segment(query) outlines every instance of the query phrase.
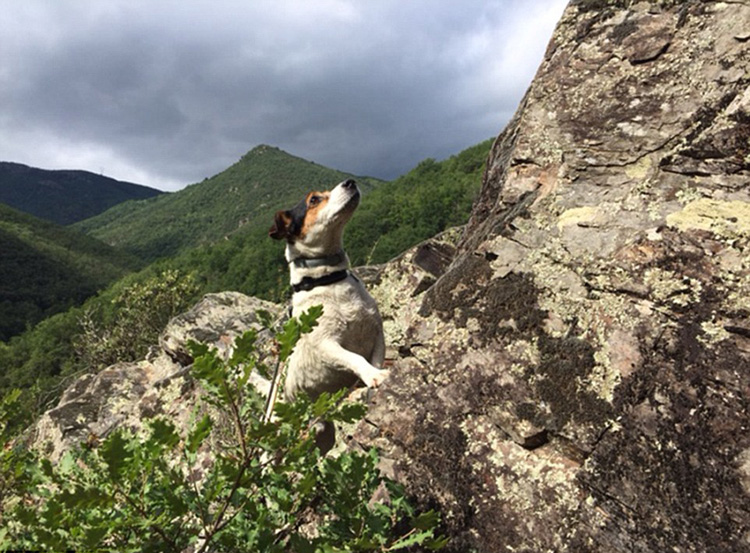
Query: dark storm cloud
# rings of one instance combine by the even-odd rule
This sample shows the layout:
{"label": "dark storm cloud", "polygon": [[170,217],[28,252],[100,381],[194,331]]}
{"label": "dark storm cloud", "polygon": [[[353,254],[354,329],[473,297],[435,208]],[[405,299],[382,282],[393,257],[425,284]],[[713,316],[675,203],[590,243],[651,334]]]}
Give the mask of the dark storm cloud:
{"label": "dark storm cloud", "polygon": [[0,158],[42,167],[82,168],[163,188],[176,188],[222,171],[257,143],[269,143],[313,161],[357,174],[393,178],[427,157],[442,158],[496,134],[510,117],[531,79],[565,0],[432,1],[222,1],[62,0],[28,0],[5,7],[0,19],[4,32],[0,87]]}

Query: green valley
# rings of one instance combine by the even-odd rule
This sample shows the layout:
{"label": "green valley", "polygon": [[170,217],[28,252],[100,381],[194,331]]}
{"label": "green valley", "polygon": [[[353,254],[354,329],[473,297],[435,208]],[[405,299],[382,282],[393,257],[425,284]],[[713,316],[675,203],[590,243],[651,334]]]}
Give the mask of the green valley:
{"label": "green valley", "polygon": [[140,268],[143,264],[136,258],[116,250],[105,244],[81,233],[31,216],[0,204],[0,340],[6,340],[46,317],[76,305],[127,273]]}

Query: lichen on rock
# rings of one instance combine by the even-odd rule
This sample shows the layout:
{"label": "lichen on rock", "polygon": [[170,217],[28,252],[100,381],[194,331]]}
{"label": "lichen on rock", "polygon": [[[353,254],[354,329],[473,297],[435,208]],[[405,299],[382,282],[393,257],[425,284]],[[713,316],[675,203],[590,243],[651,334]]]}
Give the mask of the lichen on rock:
{"label": "lichen on rock", "polygon": [[492,148],[480,195],[448,271],[422,294],[389,301],[402,307],[391,315],[403,330],[390,381],[384,384],[356,439],[383,447],[400,477],[425,504],[443,508],[454,551],[645,551],[729,552],[750,550],[750,498],[747,491],[747,451],[750,446],[750,287],[750,242],[747,207],[750,203],[748,152],[750,61],[740,37],[750,26],[750,4],[689,1],[681,2],[571,2],[552,38],[544,60],[517,113]]}

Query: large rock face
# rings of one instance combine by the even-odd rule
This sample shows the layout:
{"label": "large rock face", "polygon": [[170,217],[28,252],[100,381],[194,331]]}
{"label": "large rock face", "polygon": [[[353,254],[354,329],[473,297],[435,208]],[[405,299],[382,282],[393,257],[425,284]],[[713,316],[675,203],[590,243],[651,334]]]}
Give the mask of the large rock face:
{"label": "large rock face", "polygon": [[575,2],[567,7],[537,75],[518,112],[494,145],[480,198],[448,271],[421,295],[408,257],[387,266],[375,291],[398,349],[391,378],[375,397],[372,409],[356,436],[359,442],[381,446],[397,474],[424,503],[442,508],[455,551],[750,552],[750,66],[750,5],[745,2]]}

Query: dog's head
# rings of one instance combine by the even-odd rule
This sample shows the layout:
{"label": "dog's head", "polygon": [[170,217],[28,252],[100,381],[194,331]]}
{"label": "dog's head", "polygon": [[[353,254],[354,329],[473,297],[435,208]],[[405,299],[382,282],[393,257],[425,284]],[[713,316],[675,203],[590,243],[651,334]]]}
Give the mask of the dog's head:
{"label": "dog's head", "polygon": [[331,191],[319,192],[311,192],[298,204],[290,210],[276,212],[273,224],[269,231],[269,237],[276,239],[283,239],[301,249],[320,251],[341,247],[341,239],[344,227],[358,206],[360,198],[360,193],[354,180],[349,179],[335,186]]}

